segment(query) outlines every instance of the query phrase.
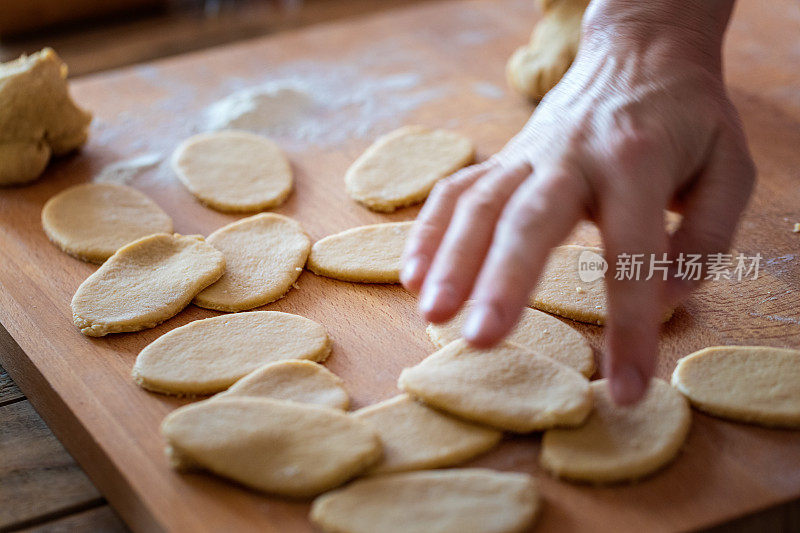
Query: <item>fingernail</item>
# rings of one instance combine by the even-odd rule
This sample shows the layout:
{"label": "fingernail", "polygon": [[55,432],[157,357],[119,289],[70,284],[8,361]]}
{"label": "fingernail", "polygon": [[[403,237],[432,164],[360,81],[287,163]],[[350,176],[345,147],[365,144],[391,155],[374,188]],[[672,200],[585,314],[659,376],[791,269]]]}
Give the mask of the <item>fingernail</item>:
{"label": "fingernail", "polygon": [[466,321],[462,332],[465,338],[472,343],[483,344],[481,341],[487,334],[491,335],[499,326],[497,314],[491,308],[484,306],[476,306],[470,313]]}
{"label": "fingernail", "polygon": [[647,387],[647,383],[639,370],[633,365],[626,364],[619,367],[613,372],[610,378],[610,384],[612,396],[615,402],[620,405],[625,405],[633,403],[640,399],[644,394]]}
{"label": "fingernail", "polygon": [[420,300],[419,307],[420,310],[430,321],[431,317],[427,315],[435,312],[437,308],[448,308],[453,305],[454,293],[448,285],[444,284],[437,284],[430,288],[425,290],[422,295]]}
{"label": "fingernail", "polygon": [[414,281],[419,274],[422,264],[422,259],[418,256],[414,256],[405,261],[400,276],[401,280],[404,284],[408,284]]}

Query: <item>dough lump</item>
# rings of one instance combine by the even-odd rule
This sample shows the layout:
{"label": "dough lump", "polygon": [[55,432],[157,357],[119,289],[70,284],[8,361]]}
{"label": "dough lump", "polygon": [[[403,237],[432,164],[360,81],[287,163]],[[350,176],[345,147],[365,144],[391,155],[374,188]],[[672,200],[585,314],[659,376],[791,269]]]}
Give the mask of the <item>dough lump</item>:
{"label": "dough lump", "polygon": [[0,185],[20,184],[32,181],[39,177],[44,170],[52,155],[58,156],[66,154],[82,146],[88,138],[88,127],[93,117],[74,103],[68,92],[67,67],[52,49],[46,48],[30,56],[24,55],[16,60],[0,64]]}

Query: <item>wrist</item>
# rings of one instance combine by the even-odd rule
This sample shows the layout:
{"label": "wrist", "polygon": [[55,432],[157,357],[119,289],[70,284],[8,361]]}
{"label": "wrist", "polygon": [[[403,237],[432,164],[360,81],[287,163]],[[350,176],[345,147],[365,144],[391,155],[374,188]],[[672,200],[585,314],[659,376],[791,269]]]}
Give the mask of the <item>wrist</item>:
{"label": "wrist", "polygon": [[667,58],[679,58],[700,63],[715,70],[721,70],[721,51],[723,37],[735,0],[652,0],[644,2],[637,0],[593,0],[587,10],[583,20],[582,42],[605,48],[609,46],[633,46],[639,49],[648,48]]}

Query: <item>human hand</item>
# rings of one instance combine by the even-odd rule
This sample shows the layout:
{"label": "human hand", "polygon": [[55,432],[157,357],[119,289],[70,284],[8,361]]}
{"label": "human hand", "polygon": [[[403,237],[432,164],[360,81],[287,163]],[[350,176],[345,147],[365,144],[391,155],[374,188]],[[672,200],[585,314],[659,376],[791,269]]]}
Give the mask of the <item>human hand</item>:
{"label": "human hand", "polygon": [[[737,114],[727,95],[722,79],[720,49],[732,2],[717,0],[695,2],[603,0],[591,4],[586,14],[581,47],[573,65],[562,81],[544,98],[523,130],[488,161],[467,168],[440,182],[424,206],[408,244],[401,278],[407,289],[420,292],[419,309],[426,319],[437,324],[452,317],[468,297],[476,301],[462,334],[473,346],[488,347],[502,339],[514,326],[537,281],[551,248],[559,244],[582,217],[597,222],[610,260],[622,254],[711,253],[726,251],[753,185],[755,172]],[[646,392],[658,349],[658,332],[664,310],[686,296],[695,284],[677,279],[619,280],[606,278],[609,316],[603,373],[610,378],[612,395],[618,403],[634,403]],[[663,210],[669,206],[685,215],[681,227],[670,237],[664,230]]]}

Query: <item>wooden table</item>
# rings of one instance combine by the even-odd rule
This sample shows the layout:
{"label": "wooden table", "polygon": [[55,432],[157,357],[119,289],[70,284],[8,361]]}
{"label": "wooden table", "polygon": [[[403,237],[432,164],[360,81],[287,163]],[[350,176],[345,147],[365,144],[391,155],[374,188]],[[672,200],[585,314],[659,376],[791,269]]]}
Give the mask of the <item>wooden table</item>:
{"label": "wooden table", "polygon": [[[415,208],[387,216],[370,213],[349,201],[342,188],[342,173],[374,136],[407,122],[449,127],[473,137],[483,157],[498,149],[528,117],[531,107],[504,89],[502,69],[509,52],[525,38],[536,15],[526,0],[444,2],[358,21],[339,23],[79,80],[72,87],[77,100],[96,113],[91,142],[80,155],[55,163],[44,179],[29,187],[0,191],[0,320],[22,350],[0,350],[0,360],[119,514],[135,529],[308,531],[306,503],[265,498],[205,475],[177,475],[168,469],[157,428],[164,415],[183,401],[142,392],[128,378],[137,351],[163,333],[212,312],[191,307],[154,330],[99,339],[86,339],[72,326],[68,302],[76,287],[95,268],[67,257],[46,241],[38,222],[40,207],[50,196],[72,184],[86,181],[107,163],[146,152],[167,155],[177,142],[203,126],[203,108],[237,88],[289,76],[311,84],[342,105],[317,131],[274,136],[291,154],[297,177],[297,191],[278,211],[297,218],[315,239],[356,224],[414,218]],[[797,315],[800,270],[793,260],[799,237],[790,231],[797,218],[800,121],[799,74],[786,66],[796,63],[797,6],[785,0],[766,10],[753,0],[740,4],[725,48],[731,93],[740,110],[760,172],[760,181],[735,248],[765,257],[760,280],[740,283],[724,282],[707,285],[679,310],[664,332],[658,374],[667,378],[676,358],[706,345],[737,342],[800,347],[800,320]],[[800,496],[800,434],[733,424],[696,414],[688,443],[678,460],[658,475],[633,486],[598,488],[567,484],[549,478],[536,466],[537,437],[513,438],[471,464],[531,472],[539,478],[546,501],[540,530],[631,529],[685,529],[707,526]],[[336,346],[327,366],[344,378],[357,408],[393,395],[399,370],[420,360],[431,351],[411,296],[398,287],[353,285],[302,274],[299,289],[267,308],[295,312],[319,321],[329,329]],[[132,184],[148,193],[174,217],[179,233],[207,233],[236,218],[202,208],[163,167],[137,177]],[[599,346],[600,327],[578,326],[595,346]],[[584,243],[596,237],[585,227],[572,239]]]}

